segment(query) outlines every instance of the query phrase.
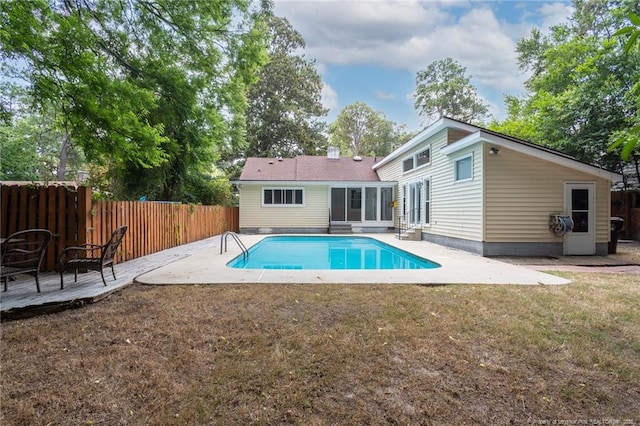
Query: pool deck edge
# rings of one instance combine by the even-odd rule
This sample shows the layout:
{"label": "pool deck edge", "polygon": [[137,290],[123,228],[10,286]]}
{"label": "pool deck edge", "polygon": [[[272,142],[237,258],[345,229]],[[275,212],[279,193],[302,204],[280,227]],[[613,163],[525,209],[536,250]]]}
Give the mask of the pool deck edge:
{"label": "pool deck edge", "polygon": [[[433,269],[405,270],[258,270],[238,269],[227,267],[226,263],[242,253],[234,242],[229,241],[226,253],[220,254],[219,239],[213,239],[210,247],[190,256],[136,277],[135,282],[152,285],[201,284],[227,284],[250,283],[275,284],[427,284],[505,284],[528,285],[559,285],[571,283],[567,279],[532,269],[507,263],[458,250],[423,241],[398,240],[394,234],[357,234],[353,236],[364,236],[376,239],[426,259],[439,263],[442,267]],[[239,235],[244,244],[249,248],[269,235],[243,235]]]}

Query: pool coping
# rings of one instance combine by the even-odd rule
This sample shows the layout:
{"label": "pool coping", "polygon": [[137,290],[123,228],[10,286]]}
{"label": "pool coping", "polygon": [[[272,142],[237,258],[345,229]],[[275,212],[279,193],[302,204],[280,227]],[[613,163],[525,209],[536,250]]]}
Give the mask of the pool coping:
{"label": "pool coping", "polygon": [[[355,234],[352,236],[363,236],[373,238],[413,254],[438,263],[442,267],[431,269],[397,270],[318,270],[238,269],[229,267],[225,265],[242,252],[237,244],[229,237],[226,253],[220,253],[221,238],[211,238],[211,246],[190,256],[136,277],[135,282],[148,285],[211,284],[259,283],[266,284],[333,284],[506,284],[529,285],[552,285],[569,284],[570,280],[554,275],[484,257],[474,254],[424,241],[398,240],[394,234]],[[247,248],[274,234],[239,234],[240,238]],[[305,234],[305,236],[314,235],[328,236],[326,234]]]}
{"label": "pool coping", "polygon": [[[289,269],[293,270],[314,269],[326,270],[331,269],[346,271],[350,270],[385,269],[395,269],[393,268],[361,268],[359,267],[373,262],[377,264],[385,262],[381,254],[372,258],[363,259],[362,250],[388,251],[393,256],[385,258],[387,262],[400,262],[399,257],[413,266],[404,269],[431,269],[441,267],[438,263],[390,245],[383,241],[366,236],[358,235],[269,235],[252,246],[250,256],[239,255],[226,264],[230,267],[242,269]],[[343,244],[328,249],[333,250],[338,249],[344,255],[334,259],[332,254],[326,255],[327,247],[318,248],[315,244],[323,244],[336,239],[343,241],[350,241],[347,245]],[[316,268],[307,265],[320,265],[327,266],[337,263],[343,266],[356,261],[358,267]],[[277,248],[270,247],[265,254],[263,245],[267,242],[277,244]],[[354,252],[348,254],[356,256],[342,257],[347,255],[346,250],[353,250]],[[273,256],[274,250],[282,252],[280,256]],[[266,263],[270,263],[270,267],[261,267]],[[314,251],[305,253],[306,249]],[[267,254],[269,259],[264,258]]]}

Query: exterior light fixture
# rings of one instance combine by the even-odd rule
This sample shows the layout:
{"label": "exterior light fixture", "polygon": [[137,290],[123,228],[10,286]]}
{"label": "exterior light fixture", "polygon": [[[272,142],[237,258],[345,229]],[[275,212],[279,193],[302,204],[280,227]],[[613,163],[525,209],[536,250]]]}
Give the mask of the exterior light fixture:
{"label": "exterior light fixture", "polygon": [[489,154],[492,155],[497,155],[499,153],[499,149],[495,147],[491,147],[489,150]]}

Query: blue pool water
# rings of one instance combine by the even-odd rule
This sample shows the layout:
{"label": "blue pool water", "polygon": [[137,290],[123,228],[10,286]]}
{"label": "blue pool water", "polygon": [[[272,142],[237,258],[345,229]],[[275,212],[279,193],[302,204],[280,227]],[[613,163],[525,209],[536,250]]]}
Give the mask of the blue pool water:
{"label": "blue pool water", "polygon": [[249,249],[248,259],[244,259],[241,254],[226,265],[233,268],[249,269],[348,270],[402,269],[427,269],[441,267],[437,263],[424,259],[375,239],[367,237],[296,236],[271,236],[264,239]]}

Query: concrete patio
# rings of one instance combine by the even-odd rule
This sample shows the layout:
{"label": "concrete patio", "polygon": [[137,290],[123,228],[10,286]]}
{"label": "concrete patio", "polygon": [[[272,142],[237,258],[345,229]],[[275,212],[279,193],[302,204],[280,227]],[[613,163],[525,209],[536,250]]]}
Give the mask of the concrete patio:
{"label": "concrete patio", "polygon": [[[65,288],[61,291],[59,275],[55,273],[42,273],[40,277],[42,292],[37,294],[34,278],[30,276],[18,276],[15,281],[8,282],[8,292],[0,292],[0,311],[3,320],[72,308],[95,302],[135,282],[152,285],[169,285],[174,284],[195,285],[249,283],[272,284],[301,283],[327,284],[338,283],[361,284],[391,283],[398,284],[488,284],[553,285],[570,283],[565,278],[539,271],[564,270],[640,273],[640,260],[634,255],[640,251],[607,256],[544,258],[517,258],[491,259],[421,241],[400,241],[392,234],[375,234],[369,235],[397,247],[439,263],[441,268],[426,270],[362,270],[355,271],[333,270],[312,271],[296,270],[246,270],[228,268],[226,263],[242,252],[230,238],[227,253],[220,254],[220,236],[176,247],[116,265],[117,280],[113,280],[109,271],[105,271],[108,286],[103,286],[99,272],[80,273],[77,284],[73,282],[73,274],[65,273]],[[266,236],[264,235],[240,235],[242,240],[248,248]],[[639,247],[640,243],[632,242],[633,247]]]}
{"label": "concrete patio", "polygon": [[[395,270],[291,270],[269,269],[236,269],[227,267],[225,264],[241,253],[233,241],[228,242],[228,252],[220,255],[218,243],[194,255],[137,277],[136,281],[145,284],[204,284],[260,283],[267,284],[302,283],[316,284],[329,283],[370,284],[512,284],[535,285],[542,284],[551,285],[569,283],[566,279],[488,258],[422,241],[398,240],[394,234],[368,234],[368,236],[432,261],[439,263],[442,267],[433,269]],[[247,247],[253,246],[267,235],[241,235],[242,240]]]}

